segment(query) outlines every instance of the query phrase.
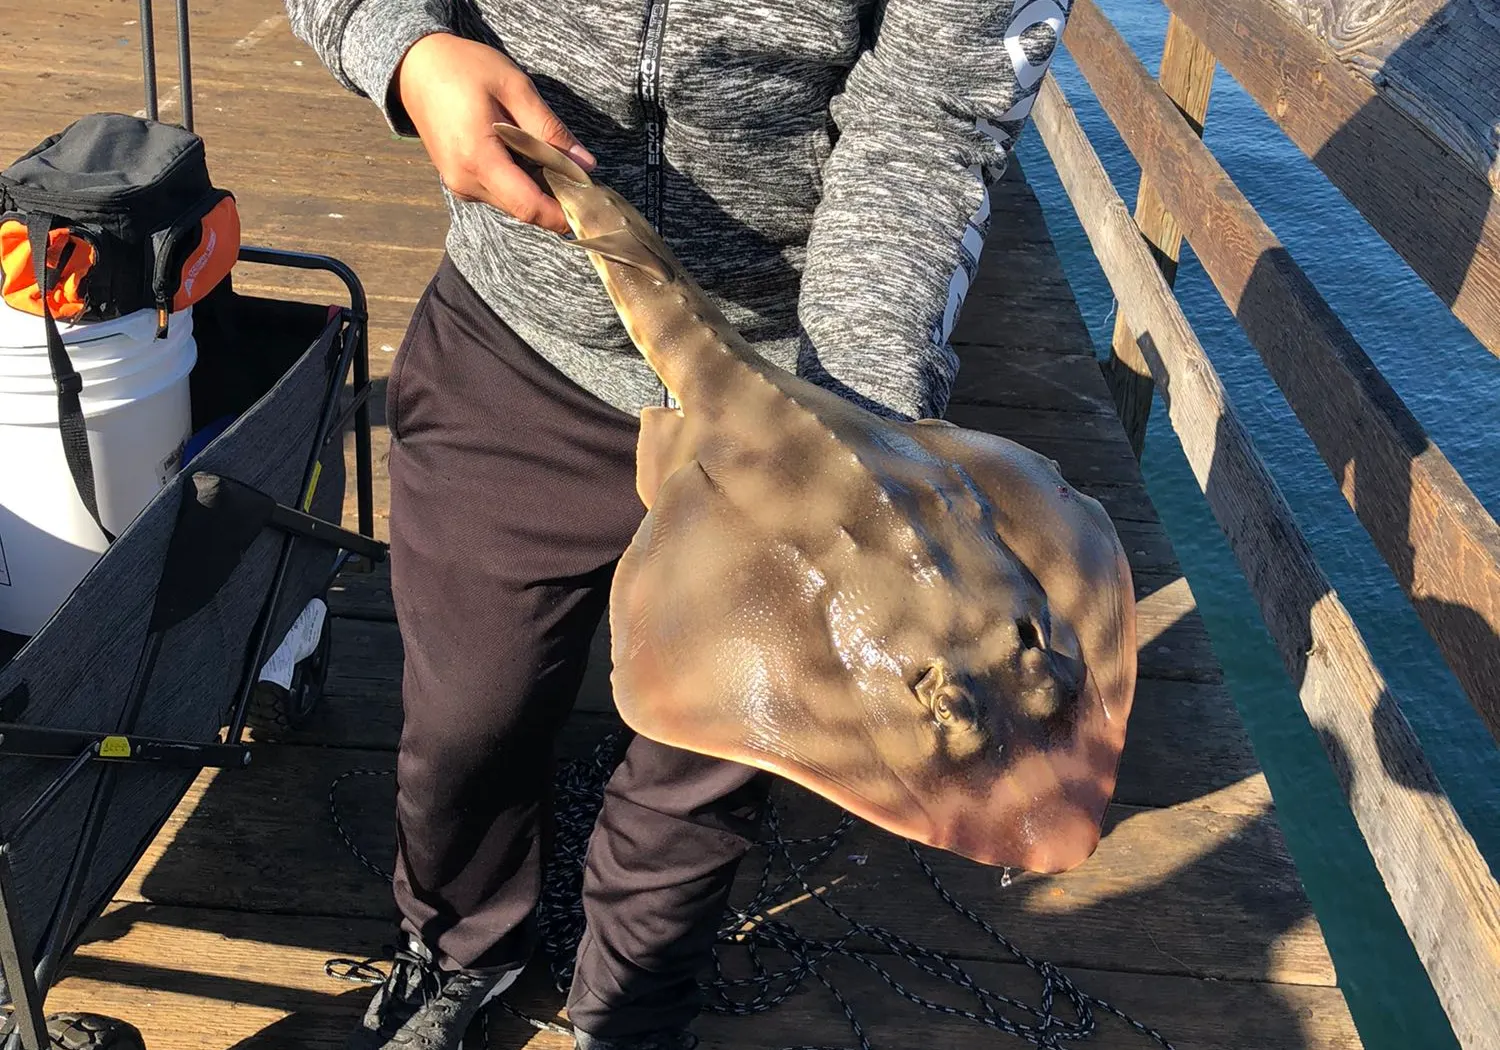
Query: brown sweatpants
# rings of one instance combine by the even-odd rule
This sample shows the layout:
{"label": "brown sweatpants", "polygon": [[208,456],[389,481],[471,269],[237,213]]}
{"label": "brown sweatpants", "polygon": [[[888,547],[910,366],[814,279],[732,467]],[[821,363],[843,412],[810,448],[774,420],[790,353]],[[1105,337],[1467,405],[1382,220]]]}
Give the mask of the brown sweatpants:
{"label": "brown sweatpants", "polygon": [[[633,488],[637,421],[588,394],[548,364],[504,325],[445,258],[415,311],[388,385],[393,595],[405,651],[404,720],[397,765],[398,862],[393,890],[407,930],[423,938],[445,968],[510,965],[527,959],[536,944],[535,913],[553,767],[553,740],[575,701],[592,635],[606,607],[610,574],[645,513]],[[597,1037],[616,1038],[688,1023],[701,1009],[695,980],[706,962],[736,868],[757,830],[770,778],[745,767],[636,739],[607,787],[603,808],[589,845],[583,894],[587,923],[568,1006],[573,1024]]]}

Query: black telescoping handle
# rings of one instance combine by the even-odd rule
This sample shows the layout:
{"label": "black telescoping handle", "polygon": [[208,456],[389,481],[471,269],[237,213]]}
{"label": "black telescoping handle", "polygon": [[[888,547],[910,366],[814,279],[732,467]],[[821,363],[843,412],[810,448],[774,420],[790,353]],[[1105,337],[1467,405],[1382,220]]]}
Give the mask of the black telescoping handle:
{"label": "black telescoping handle", "polygon": [[158,113],[154,34],[152,0],[140,0],[140,28],[145,96],[145,114],[148,119],[155,121],[158,117]]}
{"label": "black telescoping handle", "polygon": [[[181,126],[190,132],[194,131],[189,19],[189,0],[176,0],[176,21],[180,93]],[[155,53],[153,0],[140,0],[140,22],[146,118],[154,121],[159,119],[159,107]]]}

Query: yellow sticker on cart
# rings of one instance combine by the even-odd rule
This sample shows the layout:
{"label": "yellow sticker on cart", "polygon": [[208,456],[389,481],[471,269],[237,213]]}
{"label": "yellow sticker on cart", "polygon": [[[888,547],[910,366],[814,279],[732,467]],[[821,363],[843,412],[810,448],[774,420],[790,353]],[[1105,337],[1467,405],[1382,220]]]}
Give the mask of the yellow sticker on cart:
{"label": "yellow sticker on cart", "polygon": [[310,512],[312,502],[317,488],[321,473],[322,467],[321,460],[315,462],[309,486],[304,500],[302,509],[304,513]]}
{"label": "yellow sticker on cart", "polygon": [[124,759],[129,758],[132,753],[132,747],[128,739],[123,736],[107,736],[101,741],[99,752],[101,758]]}

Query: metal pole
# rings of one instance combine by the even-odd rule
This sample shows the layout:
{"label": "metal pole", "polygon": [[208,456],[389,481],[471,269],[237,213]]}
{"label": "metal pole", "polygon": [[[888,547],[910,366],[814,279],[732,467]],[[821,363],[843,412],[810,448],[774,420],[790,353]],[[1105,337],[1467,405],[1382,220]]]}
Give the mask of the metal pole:
{"label": "metal pole", "polygon": [[189,132],[193,131],[193,113],[188,0],[177,0],[178,57],[180,80],[180,103],[183,117],[182,126]]}
{"label": "metal pole", "polygon": [[70,763],[61,775],[38,796],[21,816],[12,833],[14,837],[19,838],[51,806],[94,759],[97,753],[97,746],[90,746],[81,751]]}
{"label": "metal pole", "polygon": [[15,1007],[11,1020],[18,1026],[21,1044],[27,1050],[47,1050],[50,1040],[47,1034],[41,996],[35,976],[32,970],[9,866],[9,843],[0,842],[0,971],[4,975],[9,995]]}
{"label": "metal pole", "polygon": [[[78,906],[116,788],[118,767],[111,763],[104,766],[96,783],[83,824],[80,842],[75,850],[64,884],[62,898],[50,922],[43,950],[37,963],[37,980],[40,987],[50,987],[71,947],[71,940],[75,931]],[[122,735],[133,732],[163,645],[163,631],[149,635],[137,667],[127,703],[116,725],[116,732]]]}
{"label": "metal pole", "polygon": [[145,92],[145,110],[147,118],[154,121],[158,119],[158,107],[154,44],[153,12],[151,0],[140,0],[140,17],[143,76]]}
{"label": "metal pole", "polygon": [[[370,408],[367,397],[359,401],[355,414],[356,474],[358,530],[368,536],[374,536],[373,507],[373,464]],[[368,322],[362,303],[357,306],[354,323],[358,325],[359,340],[353,364],[353,380],[356,389],[364,391],[369,387]]]}
{"label": "metal pole", "polygon": [[[368,315],[366,296],[362,285],[354,271],[338,260],[314,254],[242,246],[239,258],[248,262],[297,268],[325,270],[335,275],[345,284],[351,299],[351,311],[358,326],[359,337],[353,363],[353,382],[356,390],[365,389],[369,384]],[[373,537],[373,458],[371,446],[370,410],[366,399],[355,410],[355,439],[359,532]]]}
{"label": "metal pole", "polygon": [[81,840],[75,849],[64,884],[62,897],[52,919],[36,969],[36,980],[39,987],[50,987],[60,970],[76,926],[78,906],[105,822],[105,815],[113,797],[118,767],[111,763],[103,767],[88,808],[81,833]]}

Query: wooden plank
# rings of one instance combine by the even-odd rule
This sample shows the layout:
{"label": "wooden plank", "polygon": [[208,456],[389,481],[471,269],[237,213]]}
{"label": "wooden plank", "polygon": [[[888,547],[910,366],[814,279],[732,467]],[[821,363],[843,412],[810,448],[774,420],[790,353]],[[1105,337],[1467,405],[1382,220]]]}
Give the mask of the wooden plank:
{"label": "wooden plank", "polygon": [[[1158,77],[1165,94],[1174,102],[1197,134],[1201,136],[1216,66],[1214,56],[1175,15],[1169,19]],[[1137,458],[1142,454],[1155,387],[1148,368],[1122,314],[1117,314],[1110,353],[1102,367],[1130,445]],[[1140,178],[1135,214],[1136,225],[1151,247],[1168,285],[1175,281],[1182,239],[1182,229],[1164,206],[1148,173]]]}
{"label": "wooden plank", "polygon": [[[1105,842],[1087,863],[1061,877],[1017,877],[1005,888],[1000,871],[934,852],[926,854],[948,889],[986,915],[1021,946],[1064,965],[1324,985],[1335,984],[1332,965],[1273,816],[1264,779],[1257,775],[1210,794],[1166,809],[1115,805],[1109,812]],[[254,768],[200,777],[118,894],[120,899],[172,905],[311,915],[394,916],[388,888],[361,865],[339,836],[325,802],[336,776],[353,769],[389,770],[392,753],[265,744]],[[972,926],[950,919],[897,838],[862,824],[817,875],[855,915],[963,957],[998,960],[1008,955]],[[391,778],[356,777],[339,784],[339,816],[355,844],[387,871],[391,860],[393,789]],[[817,797],[783,783],[778,789],[787,835],[821,833],[836,824],[836,811]],[[812,935],[831,932],[829,915],[817,907],[795,909],[784,916]],[[746,863],[736,890],[747,900],[759,876],[758,863]]]}
{"label": "wooden plank", "polygon": [[[388,924],[373,920],[308,918],[133,905],[112,907],[91,941],[82,946],[48,1003],[51,1010],[90,1010],[137,1024],[151,1050],[227,1050],[231,1047],[304,1047],[310,1050],[340,1050],[368,1001],[371,989],[330,978],[323,969],[326,959],[377,957],[393,934]],[[1086,993],[1100,997],[1160,1031],[1180,1050],[1264,1050],[1271,1047],[1355,1050],[1359,1045],[1340,992],[1331,988],[1235,983],[1071,968],[1064,973]],[[858,963],[840,960],[825,971],[850,1000],[876,1047],[927,1045],[960,1048],[994,1045],[994,1031],[906,1003]],[[705,1050],[754,1050],[791,1045],[853,1045],[846,1020],[814,980],[808,979],[811,992],[749,1017],[702,1016],[695,1025]],[[504,999],[534,1017],[566,1023],[561,997],[535,964]],[[571,1038],[532,1029],[495,1008],[490,1015],[490,1047],[571,1050]],[[1035,1005],[1041,984],[1020,964],[971,963],[965,967],[981,985]],[[1139,1034],[1106,1012],[1097,1010],[1099,1030],[1081,1045],[1100,1050],[1132,1050],[1145,1044]],[[969,1008],[973,1005],[902,967],[892,967],[900,981],[930,998]],[[720,951],[731,973],[739,973],[741,952],[727,947]],[[1072,1019],[1062,1005],[1057,1015]]]}
{"label": "wooden plank", "polygon": [[[335,617],[393,623],[395,619],[391,590],[390,567],[388,561],[367,573],[345,573],[336,580],[329,593],[329,612]],[[372,673],[369,677],[378,681],[380,675]]]}
{"label": "wooden plank", "polygon": [[1167,6],[1214,52],[1219,61],[1484,345],[1500,356],[1500,207],[1497,203],[1496,124],[1500,119],[1500,78],[1495,75],[1494,56],[1500,45],[1500,25],[1488,0],[1245,0],[1231,5],[1208,0],[1167,0]]}
{"label": "wooden plank", "polygon": [[[1091,428],[1106,426],[1119,433],[1117,421],[1107,417],[1088,418],[1063,414],[1051,419],[1046,413],[1020,413],[1008,435],[1062,463],[1069,480],[1083,492],[1099,500],[1119,528],[1150,529],[1160,521],[1139,478],[1138,469],[1122,442],[1112,446],[1091,440],[1069,437],[1067,430],[1087,434]],[[372,449],[375,502],[376,536],[382,540],[389,540],[389,432],[382,424],[372,429]],[[356,521],[354,478],[352,464],[346,480],[345,522]],[[983,407],[956,405],[949,415],[957,419],[973,419],[984,415]],[[352,456],[352,433],[345,437],[346,450]],[[384,398],[383,385],[376,396]],[[383,407],[378,417],[383,420]]]}
{"label": "wooden plank", "polygon": [[[310,179],[305,186],[270,187],[260,183],[247,190],[244,183],[215,176],[216,182],[237,195],[242,219],[243,243],[334,255],[354,265],[373,302],[397,302],[411,307],[436,269],[448,223],[446,211],[435,205],[412,206],[398,198],[335,198],[324,194]],[[305,287],[312,283],[337,291],[342,287],[320,274],[294,273],[263,265],[241,264],[235,269],[237,286],[273,288],[298,296],[307,294]]]}
{"label": "wooden plank", "polygon": [[1125,442],[1121,440],[1118,420],[1108,416],[1076,417],[1068,414],[1033,409],[967,405],[950,406],[945,418],[960,426],[1006,437],[1054,460],[1067,481],[1084,492],[1097,484],[1144,485],[1139,465]]}
{"label": "wooden plank", "polygon": [[[335,616],[386,621],[394,621],[388,562],[369,574],[346,574],[337,581],[330,594],[330,608]],[[1121,521],[1115,523],[1128,557],[1133,573],[1143,579],[1172,579],[1181,575],[1169,538],[1159,523]]]}
{"label": "wooden plank", "polygon": [[1180,222],[1197,255],[1264,362],[1482,718],[1500,741],[1500,529],[1202,142],[1195,135],[1092,0],[1081,0],[1071,17],[1065,37],[1084,74],[1143,169],[1154,173],[1163,201]]}
{"label": "wooden plank", "polygon": [[[389,148],[389,143],[373,138],[361,154],[324,155],[317,163],[287,164],[285,158],[309,138],[307,129],[287,129],[287,115],[249,105],[234,109],[237,128],[222,135],[206,131],[215,180],[238,194],[245,243],[332,255],[353,266],[370,296],[372,324],[383,336],[372,347],[397,344],[415,302],[440,260],[447,219],[426,154]],[[331,276],[242,263],[235,270],[235,284],[241,291],[284,298],[344,301],[343,287]],[[15,154],[62,126],[55,114],[41,113],[31,127],[14,114],[0,134],[0,146],[11,145]],[[372,353],[372,372],[378,376],[388,371],[388,355]],[[0,98],[9,87],[0,76]],[[263,148],[247,148],[246,140]]]}
{"label": "wooden plank", "polygon": [[[1208,796],[1167,808],[1143,809],[1116,804],[1108,811],[1101,849],[1087,863],[1062,877],[1006,873],[958,861],[933,851],[922,851],[948,890],[971,905],[1024,951],[1036,952],[1061,965],[1088,965],[1111,969],[1330,985],[1336,982],[1321,937],[1269,807],[1263,780],[1257,776]],[[939,906],[928,880],[911,861],[905,842],[860,825],[818,873],[814,884],[828,887],[829,898],[862,921],[880,926],[937,950],[971,958],[1001,958],[975,931]],[[816,835],[834,826],[833,809],[820,800],[787,791],[785,834]],[[841,923],[815,902],[803,900],[777,915],[813,935],[836,936]]]}
{"label": "wooden plank", "polygon": [[1114,525],[1124,547],[1133,573],[1140,575],[1172,576],[1181,574],[1175,555],[1165,530],[1158,524],[1124,521],[1115,521]]}
{"label": "wooden plank", "polygon": [[[1116,524],[1134,574],[1139,579],[1138,590],[1152,591],[1182,576],[1168,538],[1159,524],[1122,522]],[[393,622],[395,618],[390,589],[389,563],[384,563],[369,573],[350,573],[340,577],[330,592],[330,609],[336,617]]]}
{"label": "wooden plank", "polygon": [[[272,76],[253,67],[238,70],[230,79],[194,78],[195,130],[209,143],[211,172],[218,151],[262,140],[256,131],[296,148],[292,156],[307,157],[307,147],[315,147],[317,158],[339,153],[359,158],[379,149],[418,162],[427,158],[420,140],[394,136],[377,108],[366,99],[338,90],[326,71],[317,72],[318,90],[296,90],[285,88],[278,71]],[[142,105],[139,72],[92,71],[87,79],[76,79],[60,90],[55,75],[38,65],[8,62],[0,54],[0,85],[13,109],[2,132],[5,149],[28,148],[39,139],[36,130],[49,135],[85,113],[100,111],[134,112]]]}
{"label": "wooden plank", "polygon": [[[1153,529],[1159,527],[1159,518],[1144,488],[1138,483],[1113,480],[1107,477],[1097,481],[1085,477],[1076,479],[1080,490],[1098,500],[1119,528]],[[372,444],[375,504],[375,536],[384,541],[389,539],[389,474],[388,470],[389,434],[383,425],[372,430]],[[346,481],[346,495],[343,516],[344,523],[356,522],[355,485],[351,466]],[[350,433],[345,439],[347,453],[352,457],[353,439]],[[1047,449],[1048,442],[1037,440],[1030,442]],[[1065,445],[1061,443],[1051,451],[1066,452]]]}
{"label": "wooden plank", "polygon": [[[72,34],[92,47],[117,46],[139,60],[140,32],[138,21],[140,9],[136,0],[71,0],[67,8],[28,8],[19,3],[5,4],[6,19],[0,25],[0,39],[16,47],[47,41],[62,46]],[[287,21],[284,11],[262,0],[233,0],[189,9],[193,42],[208,51],[216,44],[227,44],[256,29],[284,29]],[[159,67],[175,69],[175,4],[159,4],[153,16]],[[24,32],[13,32],[13,27],[24,28]],[[16,16],[24,12],[25,22]]]}
{"label": "wooden plank", "polygon": [[[1223,676],[1186,579],[1142,574],[1137,577],[1139,668],[1140,678],[1179,682],[1219,683]],[[402,659],[399,634],[389,617],[389,578],[382,573],[368,576],[344,576],[330,597],[332,610],[338,618],[332,635],[341,648],[340,665],[351,667],[347,679],[335,668],[335,683],[351,695],[369,695],[368,689],[392,696],[399,687]],[[583,706],[592,710],[607,710],[607,647],[601,638],[595,647],[597,672],[585,681]],[[372,607],[378,619],[353,619],[349,615],[368,616]]]}
{"label": "wooden plank", "polygon": [[[82,52],[90,55],[90,79],[118,82],[130,91],[122,111],[144,113],[145,99],[141,54],[136,27],[125,27],[123,32],[67,17],[69,26],[23,40],[5,41],[0,54],[0,70],[21,73],[31,70],[46,71],[67,68]],[[239,81],[249,92],[273,92],[282,96],[300,96],[307,102],[336,98],[342,93],[355,100],[359,98],[336,87],[329,73],[312,52],[292,37],[283,24],[278,32],[285,33],[292,52],[279,55],[271,61],[253,63],[271,75],[263,84]],[[194,109],[195,125],[205,96],[232,88],[249,64],[230,35],[239,31],[238,27],[210,36],[205,26],[192,26]],[[180,120],[179,93],[175,30],[170,23],[157,25],[158,117],[163,119]],[[72,31],[82,38],[70,41],[65,34]],[[253,33],[257,27],[247,27],[246,33]]]}
{"label": "wooden plank", "polygon": [[[976,361],[1005,355],[1012,347],[1092,357],[1092,342],[1056,252],[1052,245],[1041,208],[1016,161],[991,191],[992,233],[982,253],[979,268],[956,323],[950,340],[961,360],[960,375]],[[999,354],[984,354],[984,348],[994,348]]]}
{"label": "wooden plank", "polygon": [[[1257,773],[1258,766],[1232,700],[1222,683],[1145,677],[1139,680],[1131,729],[1114,798],[1123,803],[1154,808],[1190,800],[1229,786]],[[256,729],[254,739],[313,745],[394,750],[402,722],[401,701],[402,641],[396,625],[388,620],[359,620],[336,616],[331,622],[333,660],[325,696],[308,725],[294,733]],[[607,629],[600,625],[577,708],[588,716],[605,715],[614,722],[613,703],[608,681],[610,666]],[[335,594],[334,610],[344,606]]]}
{"label": "wooden plank", "polygon": [[1049,80],[1032,114],[1160,389],[1190,465],[1243,570],[1310,719],[1322,739],[1387,889],[1463,1045],[1476,1048],[1500,1046],[1500,1031],[1493,1022],[1500,999],[1500,888],[1429,766],[1419,744],[1344,607],[1320,569],[1288,506],[1255,450],[1207,358],[1059,88]]}
{"label": "wooden plank", "polygon": [[1043,349],[1012,347],[1002,351],[982,346],[970,346],[960,350],[960,365],[949,405],[980,405],[1045,409],[1056,413],[1078,413],[1104,420],[1116,418],[1103,378],[1091,354],[1065,354]]}
{"label": "wooden plank", "polygon": [[[331,792],[342,824],[356,846],[373,861],[389,870],[393,850],[394,752],[386,750],[262,743],[255,750],[252,766],[227,772],[208,770],[201,773],[116,895],[121,900],[317,915],[390,917],[395,909],[387,887],[361,864],[333,823]],[[555,744],[558,761],[586,756],[618,723],[616,719],[578,714]]]}
{"label": "wooden plank", "polygon": [[338,957],[361,959],[377,954],[395,937],[390,923],[365,919],[289,917],[116,905],[91,930],[91,940],[82,945],[48,999],[48,1011],[78,1010],[118,1018],[139,1027],[149,1050],[227,1050],[232,1047],[300,1047],[341,1050],[369,1000],[372,989],[327,976],[324,961]]}
{"label": "wooden plank", "polygon": [[1058,353],[1091,354],[1087,328],[1070,293],[1056,294],[1017,290],[1001,296],[976,295],[971,291],[950,340],[962,360],[967,357],[963,349],[972,345],[1047,349]]}
{"label": "wooden plank", "polygon": [[[1225,982],[1068,968],[1063,971],[1085,993],[1117,1007],[1165,1037],[1176,1050],[1232,1050],[1236,1048],[1356,1050],[1362,1045],[1341,993],[1331,988]],[[883,984],[874,986],[864,965],[840,958],[823,969],[833,983],[845,992],[875,1047],[915,1047],[968,1048],[1027,1045],[958,1017],[916,1009]],[[827,993],[799,995],[762,1017],[754,1029],[733,1017],[705,1017],[696,1027],[704,1036],[703,1050],[805,1046],[856,1046],[853,1036]],[[962,965],[981,987],[1005,991],[1035,1008],[1040,999],[1040,981],[1020,967],[977,962]],[[1095,1034],[1076,1044],[1090,1049],[1134,1050],[1151,1044],[1149,1039],[1097,1005],[1093,1008],[1098,1025]],[[892,966],[893,976],[912,992],[961,1009],[975,1010],[974,999],[908,966]],[[1013,1020],[1031,1020],[1017,1009],[1000,1007],[1000,1012]],[[1072,1020],[1069,1008],[1059,1005],[1057,1015]]]}

